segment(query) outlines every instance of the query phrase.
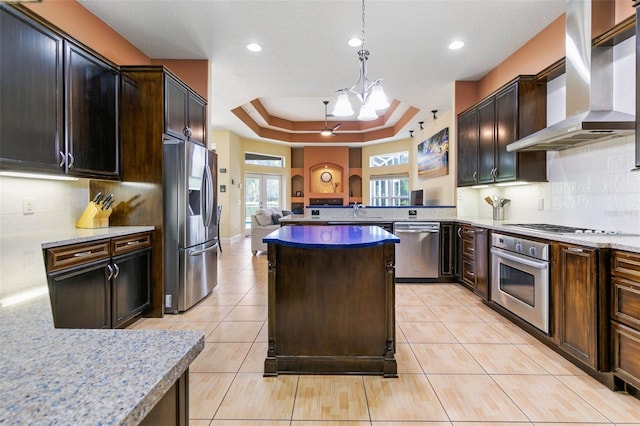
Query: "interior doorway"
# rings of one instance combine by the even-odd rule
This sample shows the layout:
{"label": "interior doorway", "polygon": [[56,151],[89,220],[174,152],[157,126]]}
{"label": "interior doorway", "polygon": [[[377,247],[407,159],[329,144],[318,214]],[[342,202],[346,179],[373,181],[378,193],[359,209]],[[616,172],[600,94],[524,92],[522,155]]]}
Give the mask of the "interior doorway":
{"label": "interior doorway", "polygon": [[258,209],[263,208],[282,207],[282,178],[280,175],[248,173],[245,176],[245,182],[244,186],[245,192],[245,235],[250,235],[251,217]]}

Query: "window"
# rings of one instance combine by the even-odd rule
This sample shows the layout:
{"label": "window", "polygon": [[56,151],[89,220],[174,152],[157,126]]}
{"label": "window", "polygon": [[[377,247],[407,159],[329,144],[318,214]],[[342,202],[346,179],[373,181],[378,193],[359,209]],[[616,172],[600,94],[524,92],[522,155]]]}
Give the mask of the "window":
{"label": "window", "polygon": [[372,176],[370,180],[370,206],[408,206],[410,197],[409,184],[409,180],[408,176],[384,176],[374,177]]}
{"label": "window", "polygon": [[273,155],[262,154],[246,152],[245,155],[245,164],[258,165],[262,166],[277,167],[284,167],[284,157]]}
{"label": "window", "polygon": [[369,167],[381,167],[393,165],[405,164],[409,163],[409,151],[401,151],[403,152],[388,153],[369,157]]}

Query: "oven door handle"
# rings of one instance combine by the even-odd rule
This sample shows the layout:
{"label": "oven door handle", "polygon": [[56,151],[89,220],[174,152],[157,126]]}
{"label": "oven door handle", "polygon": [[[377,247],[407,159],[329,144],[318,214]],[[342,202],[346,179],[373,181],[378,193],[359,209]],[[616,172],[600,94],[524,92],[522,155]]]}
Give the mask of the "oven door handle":
{"label": "oven door handle", "polygon": [[539,269],[544,269],[548,268],[548,262],[539,262],[532,260],[519,256],[510,254],[495,248],[491,248],[491,253],[497,256],[523,264],[529,266]]}

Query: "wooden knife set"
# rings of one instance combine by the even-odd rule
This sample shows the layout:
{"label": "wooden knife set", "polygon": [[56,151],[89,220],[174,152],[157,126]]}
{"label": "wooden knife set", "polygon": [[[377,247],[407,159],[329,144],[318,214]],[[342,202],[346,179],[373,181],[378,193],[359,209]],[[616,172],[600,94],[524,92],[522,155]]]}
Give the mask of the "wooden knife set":
{"label": "wooden knife set", "polygon": [[109,194],[106,198],[100,191],[89,203],[76,223],[76,228],[104,228],[109,226],[109,217],[112,212],[112,207],[115,201],[113,194]]}

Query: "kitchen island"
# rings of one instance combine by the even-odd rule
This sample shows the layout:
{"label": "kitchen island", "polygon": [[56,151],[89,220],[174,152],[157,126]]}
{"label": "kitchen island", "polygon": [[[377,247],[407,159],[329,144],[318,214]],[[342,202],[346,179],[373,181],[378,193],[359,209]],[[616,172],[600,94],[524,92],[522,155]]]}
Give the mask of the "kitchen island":
{"label": "kitchen island", "polygon": [[400,240],[392,234],[376,226],[337,225],[333,226],[285,226],[268,235],[263,241],[268,244],[268,348],[264,366],[264,376],[274,376],[280,373],[303,374],[377,374],[386,377],[397,377],[397,366],[395,356],[395,302],[394,273],[395,245]]}
{"label": "kitchen island", "polygon": [[78,424],[87,425],[188,424],[188,367],[204,347],[204,334],[199,331],[119,330],[54,329],[49,298],[44,295],[27,302],[0,307],[0,424]]}

